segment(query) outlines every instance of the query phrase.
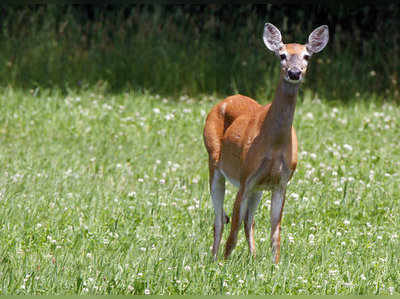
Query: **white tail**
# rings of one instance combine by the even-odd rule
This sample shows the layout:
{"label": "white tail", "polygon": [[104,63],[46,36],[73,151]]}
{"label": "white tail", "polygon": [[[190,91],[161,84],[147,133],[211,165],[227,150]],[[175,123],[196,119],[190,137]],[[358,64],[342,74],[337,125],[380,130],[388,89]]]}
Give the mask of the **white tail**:
{"label": "white tail", "polygon": [[324,25],[319,27],[312,32],[306,45],[296,44],[283,44],[280,31],[273,24],[265,23],[263,39],[267,48],[277,54],[281,61],[281,72],[280,79],[273,102],[263,107],[252,99],[241,95],[235,95],[225,99],[213,107],[208,115],[204,130],[204,140],[209,156],[209,177],[212,200],[215,212],[214,233],[214,239],[212,254],[216,259],[224,226],[229,220],[224,211],[223,206],[225,190],[225,179],[227,179],[239,188],[234,205],[232,216],[231,230],[225,248],[225,259],[229,256],[236,244],[240,225],[244,220],[244,228],[250,251],[255,256],[254,225],[254,214],[262,195],[262,190],[271,190],[272,194],[270,219],[271,223],[271,244],[275,263],[279,263],[280,253],[280,226],[285,199],[286,187],[295,170],[297,162],[297,140],[294,128],[292,126],[298,90],[300,84],[306,72],[309,59],[313,53],[321,51],[326,45],[328,41],[328,27]]}

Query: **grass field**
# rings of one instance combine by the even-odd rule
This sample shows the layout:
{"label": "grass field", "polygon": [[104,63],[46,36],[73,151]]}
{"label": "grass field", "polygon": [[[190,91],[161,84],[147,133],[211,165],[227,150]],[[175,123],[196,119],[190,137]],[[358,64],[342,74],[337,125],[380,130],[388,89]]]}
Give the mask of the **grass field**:
{"label": "grass field", "polygon": [[[400,294],[400,193],[399,184],[400,148],[398,144],[400,107],[389,101],[383,103],[378,99],[359,99],[350,104],[313,99],[306,91],[299,99],[294,122],[299,140],[299,165],[288,190],[282,225],[282,249],[281,264],[274,266],[269,245],[269,194],[265,193],[256,215],[256,245],[258,256],[255,261],[250,257],[243,231],[239,235],[239,242],[230,259],[213,262],[211,256],[213,213],[208,186],[207,156],[202,141],[202,130],[206,113],[218,99],[212,96],[193,98],[185,97],[164,99],[154,94],[122,93],[111,97],[92,91],[66,94],[1,89],[0,97],[0,294],[330,294]],[[235,189],[229,186],[225,205],[230,215]]]}

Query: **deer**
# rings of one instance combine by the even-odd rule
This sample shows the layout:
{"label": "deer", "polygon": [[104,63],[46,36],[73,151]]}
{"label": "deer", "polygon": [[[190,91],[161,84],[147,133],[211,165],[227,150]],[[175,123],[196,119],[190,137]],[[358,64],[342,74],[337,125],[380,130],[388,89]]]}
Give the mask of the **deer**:
{"label": "deer", "polygon": [[310,33],[307,44],[290,43],[284,44],[279,29],[270,23],[264,23],[263,39],[265,46],[280,58],[280,79],[272,102],[264,106],[260,104],[251,98],[238,94],[226,98],[214,106],[207,115],[203,133],[204,142],[209,158],[209,181],[211,197],[215,215],[214,226],[214,237],[212,249],[212,256],[216,261],[224,227],[230,220],[223,208],[225,193],[225,181],[227,180],[238,188],[232,212],[230,233],[225,245],[224,255],[225,259],[229,257],[237,243],[239,229],[243,221],[246,239],[249,247],[250,254],[255,258],[254,215],[264,190],[271,191],[270,223],[271,227],[270,238],[273,262],[278,265],[280,258],[280,245],[281,221],[285,200],[287,185],[292,177],[297,165],[297,139],[295,131],[292,125],[293,121],[299,87],[305,76],[309,61],[312,55],[323,50],[329,41],[329,32],[327,24],[320,26]]}

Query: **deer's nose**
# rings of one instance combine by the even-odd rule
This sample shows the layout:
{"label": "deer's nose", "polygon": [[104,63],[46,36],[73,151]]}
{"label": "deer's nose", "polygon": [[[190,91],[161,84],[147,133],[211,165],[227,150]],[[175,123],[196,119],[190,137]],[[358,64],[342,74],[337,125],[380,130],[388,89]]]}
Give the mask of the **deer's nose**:
{"label": "deer's nose", "polygon": [[297,68],[293,68],[288,70],[288,75],[289,79],[294,80],[299,80],[300,78],[301,72],[302,71]]}

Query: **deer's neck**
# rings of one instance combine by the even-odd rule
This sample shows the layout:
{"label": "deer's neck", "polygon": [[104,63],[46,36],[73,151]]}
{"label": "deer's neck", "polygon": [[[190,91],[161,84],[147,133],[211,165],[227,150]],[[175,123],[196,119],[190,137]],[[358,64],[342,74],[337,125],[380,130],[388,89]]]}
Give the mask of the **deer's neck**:
{"label": "deer's neck", "polygon": [[279,146],[279,145],[286,144],[291,141],[291,131],[296,103],[297,96],[300,83],[295,84],[287,82],[281,76],[275,95],[275,96],[268,113],[263,123],[263,130],[272,144]]}

